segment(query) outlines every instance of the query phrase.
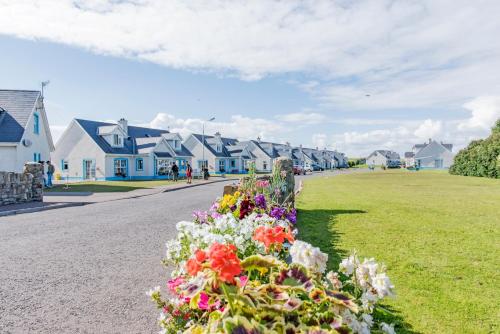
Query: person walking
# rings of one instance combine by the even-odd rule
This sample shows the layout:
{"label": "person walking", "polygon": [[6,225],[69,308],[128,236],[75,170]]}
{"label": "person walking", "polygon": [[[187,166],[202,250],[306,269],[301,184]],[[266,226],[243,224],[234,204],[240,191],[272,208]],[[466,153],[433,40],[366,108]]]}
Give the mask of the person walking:
{"label": "person walking", "polygon": [[173,164],[171,168],[173,176],[173,180],[176,182],[177,182],[179,173],[179,169],[175,162],[173,162]]}
{"label": "person walking", "polygon": [[186,171],[187,183],[190,184],[192,183],[192,173],[193,171],[191,166],[188,162],[187,164]]}
{"label": "person walking", "polygon": [[52,188],[53,185],[52,182],[53,175],[55,171],[55,169],[54,165],[52,165],[50,161],[47,161],[47,186],[48,188]]}

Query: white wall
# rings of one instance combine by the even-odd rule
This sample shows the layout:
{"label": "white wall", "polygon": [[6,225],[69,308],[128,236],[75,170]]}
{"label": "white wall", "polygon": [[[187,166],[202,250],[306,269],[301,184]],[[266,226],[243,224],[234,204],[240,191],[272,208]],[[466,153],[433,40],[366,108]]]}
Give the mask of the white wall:
{"label": "white wall", "polygon": [[[15,157],[9,156],[10,162],[5,163],[5,167],[11,168],[11,171],[22,172],[25,163],[30,162],[34,160],[34,153],[40,153],[41,160],[46,161],[50,159],[50,144],[48,138],[50,130],[45,127],[45,113],[41,110],[37,110],[31,114],[29,118],[22,138],[20,142],[17,146]],[[34,134],[34,113],[36,112],[39,116],[39,134]],[[22,139],[30,140],[31,144],[29,147],[22,145]],[[8,155],[12,154],[10,149]],[[2,161],[0,167],[4,164]],[[0,160],[4,160],[3,156]]]}
{"label": "white wall", "polygon": [[368,165],[385,166],[387,165],[387,158],[381,154],[377,153],[372,155],[367,158],[366,162]]}
{"label": "white wall", "polygon": [[[193,155],[192,162],[192,167],[194,170],[198,170],[198,161],[201,161],[203,155],[202,148],[202,144],[193,136],[189,136],[184,144]],[[205,148],[205,158],[208,162],[209,168],[209,172],[213,172],[218,171],[218,163],[216,166],[215,156],[208,150],[210,149]]]}
{"label": "white wall", "polygon": [[[64,177],[69,176],[70,180],[75,178],[77,179],[83,177],[83,159],[94,159],[96,164],[96,178],[101,178],[105,177],[105,168],[104,153],[86,132],[74,121],[72,121],[56,145],[56,149],[52,154],[52,160],[56,169],[56,173],[60,173]],[[68,160],[69,170],[63,172],[61,169],[61,160]]]}
{"label": "white wall", "polygon": [[0,171],[6,171],[8,172],[19,171],[17,167],[17,155],[16,146],[0,146]]}

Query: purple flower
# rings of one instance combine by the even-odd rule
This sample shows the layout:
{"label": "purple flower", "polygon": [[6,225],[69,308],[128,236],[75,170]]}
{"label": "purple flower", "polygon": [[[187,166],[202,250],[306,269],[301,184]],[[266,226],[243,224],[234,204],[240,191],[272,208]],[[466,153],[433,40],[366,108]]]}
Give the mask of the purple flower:
{"label": "purple flower", "polygon": [[292,224],[296,224],[297,218],[297,212],[295,208],[293,208],[287,213],[286,217]]}
{"label": "purple flower", "polygon": [[275,207],[271,209],[270,216],[277,219],[280,219],[285,215],[286,211],[284,208],[280,207]]}
{"label": "purple flower", "polygon": [[267,205],[266,203],[266,199],[264,195],[263,194],[259,194],[255,196],[255,203],[257,207],[262,209],[266,209]]}
{"label": "purple flower", "polygon": [[208,216],[207,212],[201,211],[194,211],[193,214],[194,219],[195,217],[195,221],[201,224],[207,223],[207,220]]}

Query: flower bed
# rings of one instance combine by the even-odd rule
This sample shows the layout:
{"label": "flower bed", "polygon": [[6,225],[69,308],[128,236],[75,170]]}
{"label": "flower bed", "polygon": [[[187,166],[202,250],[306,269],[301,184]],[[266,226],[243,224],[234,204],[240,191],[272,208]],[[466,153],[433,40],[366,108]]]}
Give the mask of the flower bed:
{"label": "flower bed", "polygon": [[167,285],[169,294],[164,298],[158,286],[148,292],[161,311],[159,321],[163,333],[347,333],[394,332],[393,326],[378,321],[372,315],[380,300],[393,294],[393,287],[385,272],[385,267],[370,259],[360,260],[355,253],[342,261],[337,272],[325,273],[328,256],[319,249],[307,243],[296,239],[296,212],[293,207],[278,203],[284,184],[281,179],[285,177],[278,173],[269,181],[258,181],[252,176],[243,182],[236,193],[219,198],[207,212],[195,212],[193,221],[184,221],[177,224],[178,238],[167,242],[167,253],[164,263],[173,267],[172,276]]}

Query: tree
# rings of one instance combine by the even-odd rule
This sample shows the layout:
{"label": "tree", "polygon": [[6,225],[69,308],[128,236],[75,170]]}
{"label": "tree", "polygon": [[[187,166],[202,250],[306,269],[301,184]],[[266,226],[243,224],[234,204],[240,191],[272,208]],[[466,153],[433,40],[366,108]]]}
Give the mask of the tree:
{"label": "tree", "polygon": [[496,121],[495,125],[492,129],[492,134],[487,138],[483,140],[475,140],[470,143],[468,147],[461,150],[458,153],[455,157],[454,162],[450,169],[450,174],[469,176],[477,176],[481,177],[500,178],[500,119]]}

